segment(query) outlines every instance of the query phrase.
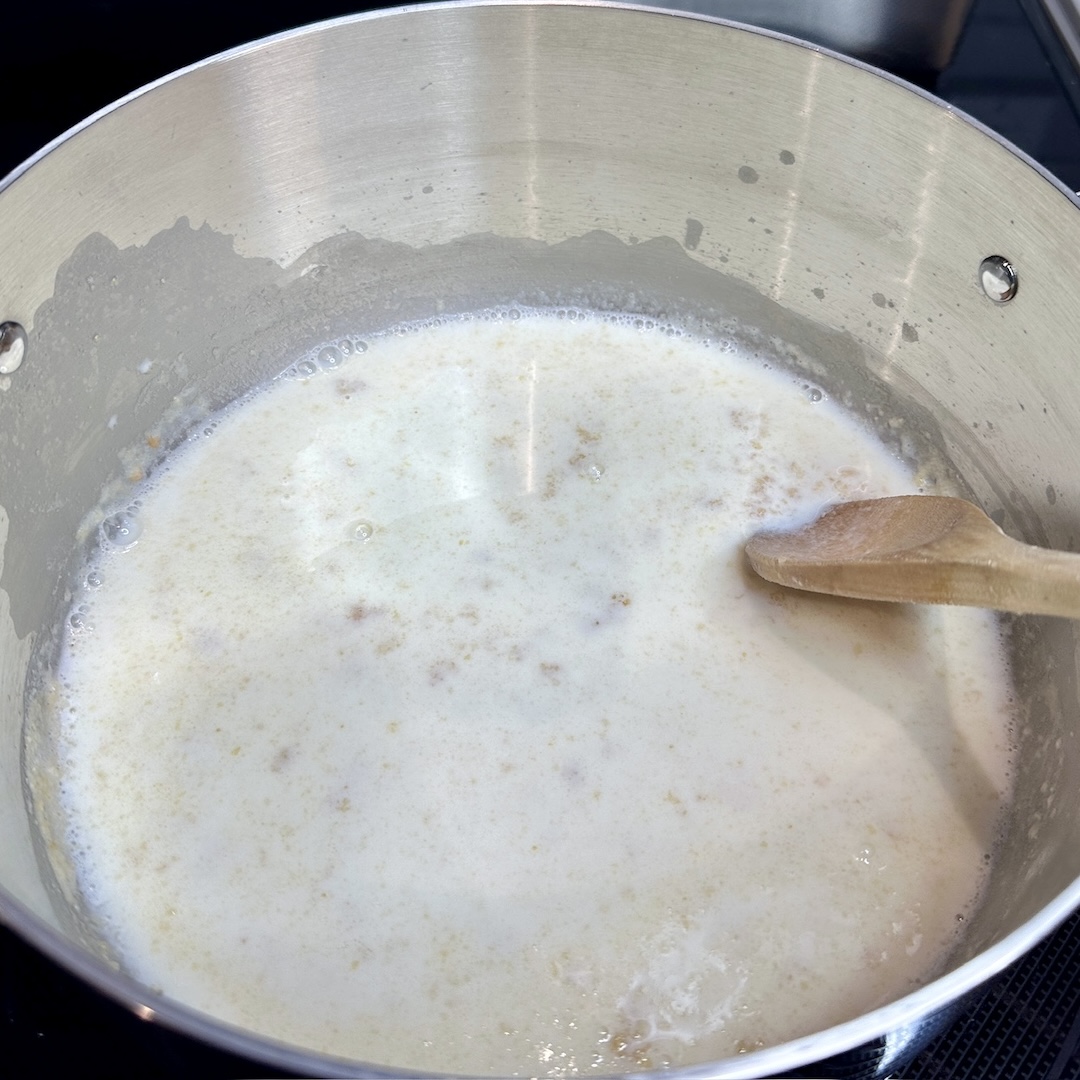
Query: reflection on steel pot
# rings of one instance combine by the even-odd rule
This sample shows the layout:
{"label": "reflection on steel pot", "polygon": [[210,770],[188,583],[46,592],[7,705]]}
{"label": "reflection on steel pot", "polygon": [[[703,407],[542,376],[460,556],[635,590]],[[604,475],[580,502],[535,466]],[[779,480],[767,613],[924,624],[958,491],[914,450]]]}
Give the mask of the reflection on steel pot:
{"label": "reflection on steel pot", "polygon": [[[740,326],[863,416],[902,418],[912,440],[1014,536],[1066,550],[1080,547],[1074,450],[1080,431],[1080,400],[1073,394],[1070,343],[1079,340],[1080,218],[1071,197],[1033,165],[943,105],[871,70],[784,38],[685,16],[613,6],[464,4],[385,12],[309,28],[216,58],[129,98],[38,156],[0,191],[0,320],[8,326],[0,385],[0,828],[0,914],[21,934],[99,988],[160,1021],[237,1052],[321,1076],[364,1070],[219,1023],[138,984],[108,959],[54,848],[49,819],[55,757],[26,709],[68,603],[80,524],[107,485],[124,482],[133,448],[168,415],[176,430],[280,371],[284,360],[326,341],[407,322],[513,303],[632,310],[703,325]],[[943,976],[888,1006],[793,1042],[688,1071],[686,1075],[745,1076],[792,1071],[815,1061],[814,1074],[888,1074],[982,984],[1061,921],[1080,900],[1077,654],[1072,624],[1028,617],[1007,626],[1018,709],[1016,796],[986,892]],[[986,257],[999,256],[1020,284],[1006,303],[984,291]]]}

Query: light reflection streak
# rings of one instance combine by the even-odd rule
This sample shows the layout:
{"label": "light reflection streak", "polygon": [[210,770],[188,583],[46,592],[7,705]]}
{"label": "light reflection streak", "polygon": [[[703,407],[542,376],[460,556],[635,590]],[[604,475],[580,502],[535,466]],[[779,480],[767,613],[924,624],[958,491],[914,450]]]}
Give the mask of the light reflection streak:
{"label": "light reflection streak", "polygon": [[793,251],[792,242],[798,224],[799,194],[802,188],[802,175],[807,155],[823,57],[815,53],[808,67],[808,74],[802,99],[798,112],[801,123],[800,134],[794,149],[795,161],[792,166],[785,166],[785,170],[793,173],[784,207],[786,218],[780,243],[780,256],[771,291],[773,299],[780,301],[785,293],[786,276]]}
{"label": "light reflection streak", "polygon": [[524,206],[526,218],[526,236],[536,239],[541,238],[540,227],[540,199],[537,192],[537,181],[539,174],[538,152],[539,136],[536,122],[537,104],[537,61],[536,50],[538,31],[534,26],[536,14],[528,11],[525,38],[526,57],[522,72],[524,86],[525,136],[527,159],[525,163],[526,173],[524,180],[525,195]]}
{"label": "light reflection streak", "polygon": [[915,281],[927,242],[932,214],[943,172],[934,164],[937,160],[949,158],[948,134],[953,117],[946,114],[939,121],[938,138],[928,137],[923,153],[928,162],[918,184],[917,198],[909,233],[913,250],[908,262],[904,277],[897,282],[899,294],[895,299],[897,315],[890,337],[883,351],[890,359],[899,347],[903,335],[904,315],[913,315],[909,310],[909,303],[915,290]]}

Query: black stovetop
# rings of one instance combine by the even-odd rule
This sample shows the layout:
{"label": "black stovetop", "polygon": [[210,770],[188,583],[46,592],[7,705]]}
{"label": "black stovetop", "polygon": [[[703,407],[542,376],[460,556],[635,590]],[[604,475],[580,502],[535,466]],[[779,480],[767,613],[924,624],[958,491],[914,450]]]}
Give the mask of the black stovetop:
{"label": "black stovetop", "polygon": [[[211,54],[273,32],[370,6],[320,0],[307,2],[213,3],[208,0],[86,0],[21,6],[3,17],[3,93],[7,103],[0,149],[0,177],[71,125],[144,83]],[[0,927],[0,1074],[14,1076],[64,1071],[86,1077],[226,1077],[283,1075],[266,1067],[213,1050],[139,1019],[85,987]],[[930,89],[1010,139],[1076,191],[1080,186],[1080,79],[1048,31],[1038,0],[976,0],[954,60]],[[898,1075],[907,1080],[1070,1080],[1080,1077],[1080,916],[1074,916],[1054,935],[1007,972],[969,1012]]]}

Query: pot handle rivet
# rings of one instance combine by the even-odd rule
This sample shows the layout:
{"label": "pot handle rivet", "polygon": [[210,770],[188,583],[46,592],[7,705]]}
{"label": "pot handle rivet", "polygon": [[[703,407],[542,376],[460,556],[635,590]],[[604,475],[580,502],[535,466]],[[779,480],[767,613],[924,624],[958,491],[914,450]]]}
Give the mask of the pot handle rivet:
{"label": "pot handle rivet", "polygon": [[995,303],[1004,303],[1010,301],[1016,295],[1018,288],[1018,279],[1015,269],[1007,259],[999,255],[992,255],[983,259],[979,268],[979,281],[986,296]]}
{"label": "pot handle rivet", "polygon": [[0,324],[0,374],[10,374],[19,368],[25,357],[27,342],[27,335],[24,329],[18,322],[6,321]]}

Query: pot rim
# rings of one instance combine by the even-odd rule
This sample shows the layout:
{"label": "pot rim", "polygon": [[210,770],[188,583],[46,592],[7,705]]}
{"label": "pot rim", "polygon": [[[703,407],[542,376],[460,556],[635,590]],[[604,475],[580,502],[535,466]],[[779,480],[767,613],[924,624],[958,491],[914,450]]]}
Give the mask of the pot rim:
{"label": "pot rim", "polygon": [[508,8],[529,7],[603,8],[660,15],[719,25],[791,44],[836,60],[904,89],[958,117],[1011,152],[1067,197],[1075,205],[1080,207],[1080,193],[1074,191],[1025,151],[969,113],[945,101],[931,92],[883,69],[825,46],[775,30],[699,12],[616,0],[432,0],[432,2],[388,6],[314,22],[252,40],[181,67],[143,85],[102,107],[54,138],[0,179],[0,194],[48,154],[91,125],[130,102],[185,75],[271,45],[277,42],[321,32],[339,26],[416,12],[488,7]]}
{"label": "pot rim", "polygon": [[[749,1078],[779,1073],[827,1059],[876,1039],[886,1039],[879,1070],[883,1071],[904,1051],[918,1022],[996,976],[1064,922],[1080,904],[1080,881],[1078,877],[1037,913],[1003,939],[946,974],[891,1003],[824,1030],[771,1047],[716,1062],[636,1075],[692,1080]],[[0,922],[47,957],[144,1020],[155,1022],[221,1049],[290,1070],[328,1076],[398,1077],[409,1076],[458,1076],[366,1064],[296,1047],[227,1023],[159,994],[73,943],[0,885]],[[485,7],[508,8],[523,7],[608,8],[627,12],[662,15],[713,24],[794,45],[838,61],[904,89],[956,116],[1002,146],[1080,208],[1080,197],[1032,157],[975,118],[926,91],[868,63],[784,33],[695,12],[606,0],[438,0],[434,2],[387,7],[312,23],[251,41],[185,66],[140,87],[100,109],[49,142],[0,180],[0,194],[59,146],[128,103],[186,75],[284,41],[361,22],[422,12]]]}

